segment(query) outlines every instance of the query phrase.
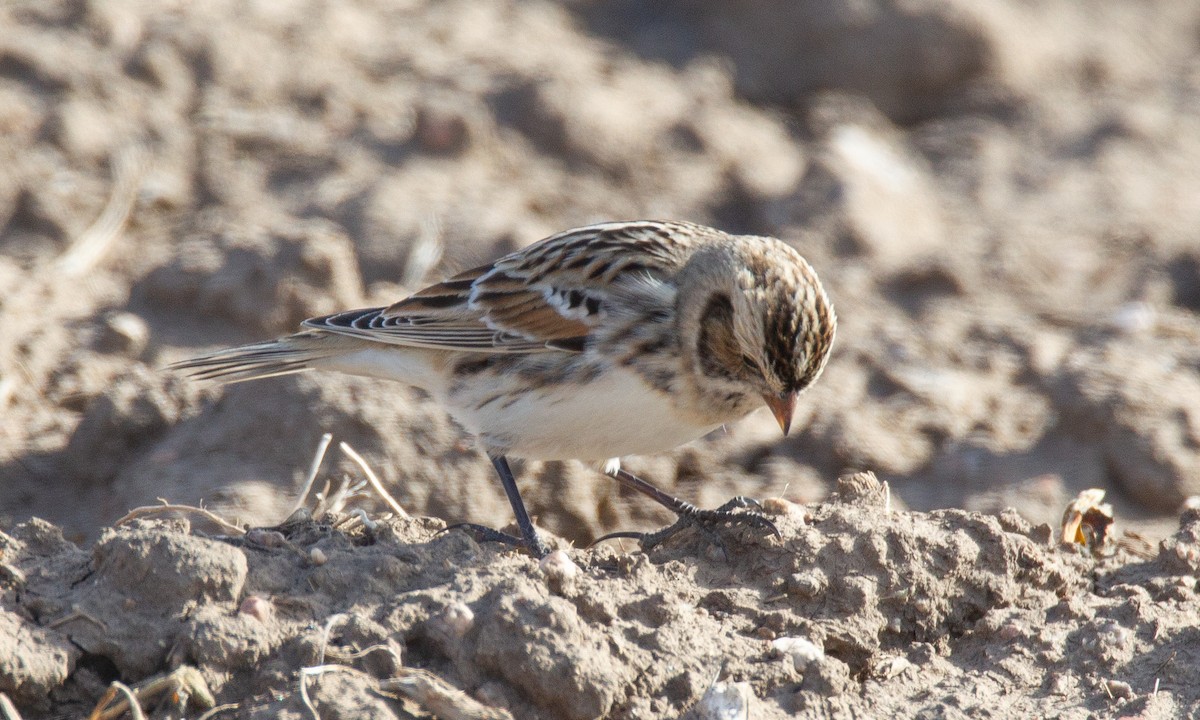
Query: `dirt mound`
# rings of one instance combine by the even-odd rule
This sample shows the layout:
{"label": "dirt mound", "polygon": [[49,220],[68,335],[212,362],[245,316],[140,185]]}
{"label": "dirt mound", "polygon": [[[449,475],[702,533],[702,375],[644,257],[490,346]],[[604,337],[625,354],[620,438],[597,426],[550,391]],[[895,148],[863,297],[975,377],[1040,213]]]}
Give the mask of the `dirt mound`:
{"label": "dirt mound", "polygon": [[[322,717],[409,717],[432,711],[430,696],[466,709],[458,717],[590,718],[617,717],[672,718],[699,702],[716,679],[748,688],[753,717],[824,716],[834,711],[897,717],[950,706],[967,716],[992,711],[1000,700],[1009,716],[1036,716],[1070,707],[1100,715],[1184,716],[1197,712],[1196,572],[1200,567],[1200,514],[1186,515],[1180,531],[1146,559],[1123,552],[1098,560],[1070,545],[1053,546],[1050,527],[1033,528],[1013,512],[996,517],[956,510],[925,514],[889,509],[886,490],[868,474],[844,477],[831,501],[806,510],[779,500],[771,506],[783,537],[778,540],[744,529],[724,535],[724,549],[692,530],[645,556],[610,548],[554,554],[543,562],[468,538],[426,518],[365,525],[343,518],[299,519],[279,528],[219,540],[192,532],[186,521],[140,521],[105,533],[89,552],[63,540],[59,529],[39,521],[0,537],[6,586],[0,619],[8,628],[0,652],[21,661],[0,673],[0,688],[31,712],[85,713],[104,684],[115,677],[136,680],[186,667],[199,670],[209,693],[239,717],[303,717],[306,713],[300,682]],[[420,680],[467,692],[410,693]],[[298,668],[323,665],[325,671],[297,677]],[[198,712],[207,692],[192,692]]]}

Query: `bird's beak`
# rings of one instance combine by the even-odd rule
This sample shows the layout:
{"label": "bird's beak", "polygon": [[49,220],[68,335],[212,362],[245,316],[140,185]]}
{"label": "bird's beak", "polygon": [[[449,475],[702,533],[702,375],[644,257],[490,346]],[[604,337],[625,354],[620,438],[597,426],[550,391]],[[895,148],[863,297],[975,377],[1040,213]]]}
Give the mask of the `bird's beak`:
{"label": "bird's beak", "polygon": [[769,407],[782,430],[785,437],[788,434],[792,420],[797,396],[793,392],[780,395],[766,394],[762,395],[765,403]]}

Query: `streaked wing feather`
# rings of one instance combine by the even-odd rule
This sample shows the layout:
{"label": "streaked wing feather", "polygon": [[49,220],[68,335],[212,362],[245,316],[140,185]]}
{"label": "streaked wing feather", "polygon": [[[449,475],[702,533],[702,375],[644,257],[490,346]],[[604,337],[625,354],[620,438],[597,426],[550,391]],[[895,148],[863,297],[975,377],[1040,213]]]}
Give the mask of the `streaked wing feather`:
{"label": "streaked wing feather", "polygon": [[711,230],[688,224],[647,221],[593,225],[552,236],[488,265],[474,268],[428,287],[388,307],[339,314],[304,322],[307,327],[354,335],[380,342],[422,347],[493,352],[581,351],[593,330],[604,321],[611,287],[623,276],[668,276],[681,267],[696,240]]}
{"label": "streaked wing feather", "polygon": [[477,321],[457,321],[423,317],[388,318],[383,315],[385,308],[372,308],[310,319],[303,322],[303,327],[357,337],[375,342],[423,348],[470,351],[513,352],[531,352],[547,349],[544,344],[530,341],[494,330]]}

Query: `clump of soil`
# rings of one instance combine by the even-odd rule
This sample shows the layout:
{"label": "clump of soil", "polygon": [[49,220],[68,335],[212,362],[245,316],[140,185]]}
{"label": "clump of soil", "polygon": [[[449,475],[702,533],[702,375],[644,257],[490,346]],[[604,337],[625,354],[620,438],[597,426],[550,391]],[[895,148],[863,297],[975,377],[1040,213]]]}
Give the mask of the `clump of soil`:
{"label": "clump of soil", "polygon": [[[305,717],[304,690],[321,716],[423,717],[436,710],[428,696],[405,695],[419,680],[443,683],[442,700],[472,711],[461,717],[674,718],[699,702],[715,680],[748,684],[752,717],[825,716],[833,711],[904,717],[952,707],[968,716],[993,711],[1000,702],[1011,717],[1054,713],[1068,707],[1098,715],[1186,716],[1197,712],[1196,572],[1200,567],[1200,513],[1186,514],[1177,533],[1144,557],[1121,551],[1098,559],[1075,545],[1056,545],[1049,527],[1034,528],[1012,511],[996,516],[956,510],[921,513],[889,509],[886,489],[870,474],[843,477],[830,501],[805,509],[780,500],[770,504],[781,539],[745,527],[723,531],[719,545],[693,528],[645,554],[614,547],[560,551],[540,563],[500,546],[482,544],[429,518],[363,524],[348,517],[298,518],[278,528],[221,538],[198,533],[187,521],[137,521],[106,532],[88,551],[62,539],[61,530],[38,520],[0,536],[6,590],[0,598],[3,657],[0,688],[30,713],[85,714],[109,679],[141,680],[187,667],[197,670],[216,703],[237,705],[236,717]],[[322,665],[324,672],[299,675],[300,669]]]}

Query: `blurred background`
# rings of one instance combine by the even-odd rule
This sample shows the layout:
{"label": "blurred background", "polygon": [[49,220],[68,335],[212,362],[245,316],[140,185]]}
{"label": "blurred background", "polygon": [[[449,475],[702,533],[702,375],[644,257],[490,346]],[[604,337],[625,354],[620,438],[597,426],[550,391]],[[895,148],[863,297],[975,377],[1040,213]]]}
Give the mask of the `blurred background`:
{"label": "blurred background", "polygon": [[[783,441],[767,411],[669,456],[631,459],[626,465],[672,492],[711,507],[738,493],[816,502],[847,469],[874,470],[908,508],[1018,509],[1034,522],[1056,522],[1068,500],[1085,487],[1107,488],[1121,526],[1161,537],[1200,489],[1200,8],[1194,0],[997,0],[659,0],[230,1],[42,0],[0,3],[0,527],[41,515],[85,540],[130,508],[160,499],[204,505],[242,523],[273,524],[287,516],[323,432],[358,449],[411,512],[503,526],[512,516],[488,463],[435,405],[403,386],[336,376],[297,376],[217,389],[171,375],[163,365],[206,349],[288,333],[304,318],[354,306],[390,303],[418,286],[567,228],[605,219],[683,219],[786,239],[815,264],[842,318],[829,370],[802,401],[791,437]],[[581,543],[608,530],[652,528],[669,519],[591,470],[571,463],[524,463],[518,470],[528,505],[544,527]],[[334,450],[317,483],[362,473]]]}

